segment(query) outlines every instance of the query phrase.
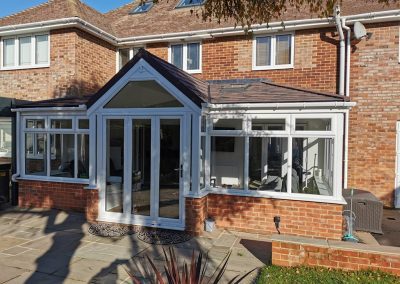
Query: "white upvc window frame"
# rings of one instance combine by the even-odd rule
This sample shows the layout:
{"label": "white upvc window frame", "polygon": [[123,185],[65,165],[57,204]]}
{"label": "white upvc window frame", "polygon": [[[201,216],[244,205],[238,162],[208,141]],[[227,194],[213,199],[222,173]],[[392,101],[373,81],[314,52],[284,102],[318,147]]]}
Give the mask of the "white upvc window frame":
{"label": "white upvc window frame", "polygon": [[[49,115],[37,116],[27,115],[22,117],[21,138],[21,143],[19,146],[21,150],[21,179],[36,180],[51,181],[73,183],[79,183],[88,184],[90,178],[78,178],[78,148],[78,134],[87,134],[91,140],[90,133],[90,129],[78,129],[78,119],[88,119],[90,124],[90,119],[86,116],[78,115],[70,115]],[[51,153],[51,149],[50,136],[53,134],[70,134],[74,135],[74,177],[57,177],[51,176],[51,160],[56,158]],[[43,159],[43,155],[37,155],[27,156],[25,146],[26,133],[41,134],[46,135],[46,141],[45,150],[47,154],[46,163],[46,171],[45,175],[32,175],[26,174],[26,159]],[[51,121],[55,119],[72,119],[72,128],[66,129],[51,128]],[[44,128],[27,128],[26,126],[27,120],[44,120],[45,126]]]}
{"label": "white upvc window frame", "polygon": [[[341,178],[342,180],[342,163],[343,129],[340,128],[340,122],[343,122],[343,113],[339,113],[335,112],[326,114],[320,113],[297,113],[257,114],[210,114],[205,118],[206,124],[205,131],[201,132],[200,136],[206,138],[205,145],[205,185],[200,191],[204,193],[210,192],[210,193],[260,197],[283,199],[300,200],[331,203],[343,203]],[[276,137],[288,139],[288,172],[292,171],[292,144],[293,138],[329,138],[333,140],[333,178],[332,195],[323,195],[296,193],[291,193],[291,175],[288,175],[287,182],[287,192],[278,192],[270,191],[266,192],[250,190],[248,185],[249,181],[249,141],[250,137]],[[218,187],[212,187],[210,184],[211,172],[211,136],[241,137],[245,137],[244,162],[243,160],[244,174],[243,188],[239,189],[225,189]],[[310,119],[327,118],[331,119],[331,131],[296,131],[294,123],[298,118],[303,119]],[[284,131],[252,130],[252,119],[259,119],[285,119],[286,126]],[[216,118],[225,119],[243,119],[243,131],[233,130],[213,130],[212,120]]]}
{"label": "white upvc window frame", "polygon": [[[50,67],[50,52],[51,46],[50,48],[51,42],[50,33],[40,33],[22,34],[11,36],[2,37],[0,41],[0,70],[21,70],[26,69],[45,68]],[[48,58],[47,63],[43,64],[36,64],[36,36],[48,36]],[[31,37],[31,64],[27,65],[20,65],[19,58],[19,38],[23,38],[26,37]],[[14,66],[4,66],[4,41],[8,39],[14,39]]]}
{"label": "white upvc window frame", "polygon": [[[0,157],[9,158],[11,158],[12,154],[12,149],[13,145],[11,143],[11,150],[8,149],[4,147],[4,145],[6,142],[7,141],[3,140],[3,129],[0,129],[0,148],[7,150],[7,151],[0,152]],[[11,131],[10,135],[12,136],[12,131],[13,133],[12,126],[12,120],[11,118],[3,117],[4,118],[0,118],[0,122],[5,123],[9,123],[11,127]],[[13,139],[15,138],[10,138]],[[11,141],[12,143],[12,140]]]}
{"label": "white upvc window frame", "polygon": [[129,49],[129,60],[131,60],[134,56],[134,49],[146,48],[146,46],[144,45],[140,45],[140,46],[122,47],[118,48],[116,54],[116,70],[117,74],[124,66],[121,66],[120,61],[120,51],[125,49]]}
{"label": "white upvc window frame", "polygon": [[[172,46],[178,45],[182,45],[183,50],[182,53],[183,59],[183,63],[182,70],[183,70],[190,74],[197,74],[202,73],[202,42],[200,41],[191,41],[189,42],[171,42],[168,47],[168,62],[172,64]],[[188,70],[187,65],[188,54],[187,51],[187,46],[190,44],[199,44],[199,69],[194,69]]]}
{"label": "white upvc window frame", "polygon": [[[295,39],[295,32],[281,32],[283,33],[265,34],[257,34],[253,36],[252,51],[252,70],[264,70],[285,69],[294,69],[294,61]],[[291,37],[290,60],[290,64],[282,64],[276,65],[276,37],[284,35],[290,35]],[[256,53],[257,47],[257,38],[261,38],[264,37],[271,37],[271,59],[270,65],[266,65],[258,66],[257,63]]]}

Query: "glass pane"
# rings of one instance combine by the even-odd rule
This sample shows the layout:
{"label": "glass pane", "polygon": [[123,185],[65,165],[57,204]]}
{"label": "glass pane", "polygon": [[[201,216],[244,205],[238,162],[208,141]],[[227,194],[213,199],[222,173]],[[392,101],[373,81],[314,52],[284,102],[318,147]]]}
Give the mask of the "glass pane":
{"label": "glass pane", "polygon": [[333,196],[333,190],[334,148],[333,139],[327,138],[293,138],[292,163],[293,167],[292,180],[292,192],[295,193],[322,195]]}
{"label": "glass pane", "polygon": [[130,59],[130,49],[128,48],[126,49],[120,49],[119,52],[119,68],[121,69],[124,65],[128,63]]}
{"label": "glass pane", "polygon": [[64,177],[75,178],[75,167],[74,163],[75,159],[74,146],[74,134],[50,134],[51,159],[51,170],[50,175],[57,177]]}
{"label": "glass pane", "polygon": [[3,66],[7,67],[10,66],[14,66],[15,64],[15,39],[5,39],[3,42]]}
{"label": "glass pane", "polygon": [[160,152],[159,197],[159,217],[179,219],[179,213],[180,175],[182,174],[182,170],[180,162],[180,119],[160,119]]}
{"label": "glass pane", "polygon": [[127,84],[104,108],[156,108],[177,107],[181,107],[183,106],[180,102],[161,86],[157,82],[153,81],[135,81]]}
{"label": "glass pane", "polygon": [[77,176],[78,178],[87,179],[89,178],[89,146],[90,148],[89,141],[89,135],[87,134],[78,134],[77,136],[78,166],[78,172]]}
{"label": "glass pane", "polygon": [[141,47],[134,47],[133,50],[133,56],[135,56],[139,51]]}
{"label": "glass pane", "polygon": [[200,68],[200,44],[198,43],[191,43],[187,45],[187,69],[190,70],[199,70]]}
{"label": "glass pane", "polygon": [[211,174],[210,185],[213,187],[243,189],[244,163],[244,137],[211,137]]}
{"label": "glass pane", "polygon": [[5,157],[11,157],[12,149],[12,124],[11,120],[2,119],[1,121],[0,119],[0,156]]}
{"label": "glass pane", "polygon": [[183,69],[183,45],[171,45],[171,63],[177,67]]}
{"label": "glass pane", "polygon": [[200,188],[201,188],[205,187],[205,146],[206,138],[205,136],[201,136],[201,140],[200,155]]}
{"label": "glass pane", "polygon": [[330,131],[331,129],[331,120],[332,119],[329,118],[325,119],[296,119],[296,131]]}
{"label": "glass pane", "polygon": [[249,137],[249,190],[272,191],[287,192],[286,182],[287,184],[288,162],[288,138],[272,137]]}
{"label": "glass pane", "polygon": [[276,36],[276,65],[291,64],[291,35],[278,35],[280,36]]}
{"label": "glass pane", "polygon": [[271,37],[257,37],[256,40],[256,66],[266,66],[271,65]]}
{"label": "glass pane", "polygon": [[148,11],[153,5],[153,1],[147,1],[143,3],[135,8],[132,12],[133,13],[143,13]]}
{"label": "glass pane", "polygon": [[106,211],[122,213],[123,211],[123,186],[124,178],[123,174],[124,164],[124,120],[120,119],[107,120],[106,127],[107,135],[106,139],[107,147],[107,151],[106,188]]}
{"label": "glass pane", "polygon": [[132,139],[132,210],[132,214],[150,216],[151,211],[151,190],[151,147],[152,143],[151,138],[151,119],[143,119],[139,120],[133,120]]}
{"label": "glass pane", "polygon": [[213,119],[213,129],[216,130],[242,130],[242,120],[240,119]]}
{"label": "glass pane", "polygon": [[72,129],[72,120],[70,119],[52,119],[51,122],[51,128],[56,129]]}
{"label": "glass pane", "polygon": [[178,7],[193,6],[199,5],[203,4],[204,0],[183,0],[179,3]]}
{"label": "glass pane", "polygon": [[41,129],[45,128],[45,120],[43,119],[30,119],[26,120],[26,128],[30,128]]}
{"label": "glass pane", "polygon": [[31,37],[20,37],[19,40],[19,64],[22,65],[29,65],[32,63],[31,56]]}
{"label": "glass pane", "polygon": [[48,35],[38,35],[40,36],[36,36],[36,56],[35,60],[36,64],[47,64],[49,60],[49,56],[48,51],[49,48],[48,43]]}
{"label": "glass pane", "polygon": [[281,131],[285,130],[285,124],[286,126],[285,119],[253,119],[252,122],[252,130],[262,130],[277,131]]}
{"label": "glass pane", "polygon": [[89,120],[87,119],[79,119],[78,122],[78,128],[81,129],[89,129]]}
{"label": "glass pane", "polygon": [[25,133],[25,174],[30,175],[47,176],[47,162],[46,139],[46,134],[36,133]]}

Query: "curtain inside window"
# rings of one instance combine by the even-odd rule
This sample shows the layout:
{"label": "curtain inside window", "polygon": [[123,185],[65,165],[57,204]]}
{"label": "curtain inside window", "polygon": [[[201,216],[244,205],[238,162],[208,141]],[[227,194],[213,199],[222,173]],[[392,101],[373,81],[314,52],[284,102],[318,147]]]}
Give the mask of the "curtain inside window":
{"label": "curtain inside window", "polygon": [[30,65],[31,63],[31,37],[22,37],[20,38],[19,39],[19,64],[22,65]]}
{"label": "curtain inside window", "polygon": [[256,40],[256,66],[264,66],[271,65],[271,37],[257,37]]}
{"label": "curtain inside window", "polygon": [[196,70],[200,69],[200,61],[200,44],[198,43],[192,43],[187,45],[187,69],[190,70]]}
{"label": "curtain inside window", "polygon": [[36,36],[36,64],[47,64],[48,62],[48,35],[38,35],[40,36]]}
{"label": "curtain inside window", "polygon": [[276,65],[290,64],[291,54],[291,35],[278,35],[280,36],[276,36]]}
{"label": "curtain inside window", "polygon": [[183,69],[183,45],[172,45],[171,48],[171,63],[177,67]]}
{"label": "curtain inside window", "polygon": [[3,66],[7,67],[8,66],[14,66],[15,64],[15,39],[5,39],[3,43]]}

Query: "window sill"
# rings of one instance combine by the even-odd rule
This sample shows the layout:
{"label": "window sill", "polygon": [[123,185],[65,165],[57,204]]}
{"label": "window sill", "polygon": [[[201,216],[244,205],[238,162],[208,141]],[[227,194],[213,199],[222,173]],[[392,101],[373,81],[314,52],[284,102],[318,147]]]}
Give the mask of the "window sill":
{"label": "window sill", "polygon": [[49,68],[50,66],[50,64],[46,64],[44,65],[26,66],[7,67],[2,67],[1,66],[0,71],[6,71],[21,70],[38,69],[45,68]]}
{"label": "window sill", "polygon": [[183,70],[190,74],[201,74],[202,72],[202,70]]}
{"label": "window sill", "polygon": [[26,175],[24,176],[18,177],[17,180],[28,180],[35,181],[52,182],[67,183],[76,184],[80,184],[89,185],[89,179],[68,178],[61,178],[45,176],[38,176]]}
{"label": "window sill", "polygon": [[201,190],[195,197],[195,194],[188,194],[185,196],[194,198],[196,197],[198,198],[203,197],[209,194],[216,194],[237,196],[250,197],[261,198],[278,199],[289,200],[302,201],[322,203],[337,204],[346,205],[347,203],[343,197],[321,196],[316,195],[310,196],[302,194],[292,194],[276,192],[265,192],[261,193],[256,191],[255,192],[249,191],[229,189],[221,189],[211,188],[207,190]]}
{"label": "window sill", "polygon": [[254,71],[271,70],[275,70],[290,69],[294,69],[294,66],[291,64],[287,65],[283,65],[267,66],[253,66],[252,69]]}

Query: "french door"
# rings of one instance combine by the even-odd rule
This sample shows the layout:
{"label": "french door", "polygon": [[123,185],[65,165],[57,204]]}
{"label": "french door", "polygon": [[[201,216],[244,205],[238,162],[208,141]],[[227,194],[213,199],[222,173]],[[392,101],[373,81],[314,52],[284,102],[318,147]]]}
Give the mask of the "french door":
{"label": "french door", "polygon": [[183,117],[179,116],[131,116],[122,118],[116,117],[105,117],[102,123],[105,127],[103,144],[105,148],[103,163],[105,172],[104,187],[100,196],[103,216],[109,221],[165,228],[183,229],[183,174],[184,169],[182,156],[183,146],[183,129],[182,125]]}

